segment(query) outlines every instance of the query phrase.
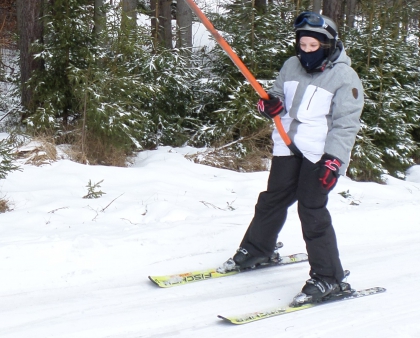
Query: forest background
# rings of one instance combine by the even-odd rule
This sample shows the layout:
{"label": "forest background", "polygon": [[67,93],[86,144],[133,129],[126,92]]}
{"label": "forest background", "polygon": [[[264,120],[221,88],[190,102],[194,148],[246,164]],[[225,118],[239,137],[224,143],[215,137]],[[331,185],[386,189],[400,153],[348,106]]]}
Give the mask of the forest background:
{"label": "forest background", "polygon": [[[0,0],[0,109],[1,131],[10,133],[10,137],[0,142],[0,179],[13,169],[13,151],[24,135],[40,137],[54,144],[69,144],[73,160],[83,163],[124,166],[134,152],[164,145],[178,146],[208,147],[208,151],[192,159],[197,162],[240,171],[266,170],[271,148],[272,123],[260,117],[255,108],[258,96],[219,46],[194,44],[193,27],[199,23],[183,0],[30,0]],[[340,37],[365,88],[365,105],[361,119],[362,127],[357,137],[348,174],[353,180],[381,182],[383,173],[403,179],[407,168],[420,162],[420,96],[419,91],[420,1],[386,0],[365,1],[361,0],[245,0],[211,1],[199,0],[198,4],[266,90],[270,87],[284,61],[295,54],[293,20],[303,10],[322,12],[338,23]]]}

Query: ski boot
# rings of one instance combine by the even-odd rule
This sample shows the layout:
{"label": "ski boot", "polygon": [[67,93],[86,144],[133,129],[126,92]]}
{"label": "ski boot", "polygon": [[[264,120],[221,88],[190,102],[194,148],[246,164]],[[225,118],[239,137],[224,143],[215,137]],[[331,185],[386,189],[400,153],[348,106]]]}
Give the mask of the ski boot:
{"label": "ski boot", "polygon": [[241,268],[243,269],[248,268],[253,268],[260,264],[269,262],[270,257],[260,256],[253,256],[244,248],[239,248],[236,253],[233,257],[233,261]]}
{"label": "ski boot", "polygon": [[[298,307],[308,303],[316,303],[326,301],[334,297],[339,297],[342,295],[347,294],[352,292],[350,284],[344,281],[340,283],[329,282],[319,276],[313,276],[311,279],[307,280],[300,293],[295,296],[290,306],[294,307]],[[350,271],[346,270],[344,272],[345,275],[344,280],[350,275]]]}
{"label": "ski boot", "polygon": [[284,244],[280,242],[276,244],[275,249],[273,253],[270,257],[262,256],[253,256],[244,248],[240,247],[236,252],[233,258],[229,258],[222,266],[216,270],[220,273],[225,273],[236,270],[236,271],[241,270],[253,269],[257,266],[272,261],[279,262],[281,259],[278,250]]}

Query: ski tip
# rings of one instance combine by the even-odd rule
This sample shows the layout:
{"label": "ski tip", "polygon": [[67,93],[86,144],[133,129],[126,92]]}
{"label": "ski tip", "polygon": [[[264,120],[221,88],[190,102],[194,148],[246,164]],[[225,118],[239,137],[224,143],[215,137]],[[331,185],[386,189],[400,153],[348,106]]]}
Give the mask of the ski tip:
{"label": "ski tip", "polygon": [[159,285],[153,278],[152,276],[148,276],[148,279],[154,283],[154,284]]}
{"label": "ski tip", "polygon": [[244,323],[238,322],[236,321],[220,315],[216,316],[224,321],[222,322],[224,322],[237,325],[242,324]]}
{"label": "ski tip", "polygon": [[148,279],[154,283],[156,285],[162,288],[165,288],[165,286],[160,283],[158,282],[160,281],[155,280],[153,276],[148,276]]}

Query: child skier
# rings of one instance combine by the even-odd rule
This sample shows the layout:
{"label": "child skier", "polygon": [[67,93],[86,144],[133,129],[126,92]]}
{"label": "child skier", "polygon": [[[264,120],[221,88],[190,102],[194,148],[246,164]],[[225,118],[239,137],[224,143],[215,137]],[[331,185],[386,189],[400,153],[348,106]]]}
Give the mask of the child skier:
{"label": "child skier", "polygon": [[358,76],[350,66],[351,62],[338,36],[336,24],[328,17],[310,12],[304,12],[297,17],[294,24],[296,35],[296,55],[285,62],[273,86],[268,92],[269,100],[260,99],[257,108],[262,115],[270,119],[280,114],[282,123],[290,138],[303,155],[303,158],[292,154],[275,129],[272,136],[274,143],[272,163],[266,191],[260,193],[255,209],[254,216],[233,259],[237,267],[250,268],[269,261],[274,251],[278,236],[286,220],[288,208],[297,201],[297,205],[310,266],[309,278],[301,290],[307,302],[316,302],[329,295],[350,287],[347,283],[342,283],[344,273],[340,260],[336,237],[330,214],[327,208],[328,194],[334,188],[340,175],[344,175],[349,163],[351,151],[360,127],[359,120],[364,102],[362,85]]}

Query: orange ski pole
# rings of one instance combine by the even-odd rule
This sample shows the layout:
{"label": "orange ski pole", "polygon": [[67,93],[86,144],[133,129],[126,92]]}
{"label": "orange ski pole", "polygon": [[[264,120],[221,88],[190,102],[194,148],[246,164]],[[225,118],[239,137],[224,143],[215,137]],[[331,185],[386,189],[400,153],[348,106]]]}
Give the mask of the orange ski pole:
{"label": "orange ski pole", "polygon": [[[263,100],[270,98],[266,92],[247,68],[240,58],[237,55],[226,41],[218,32],[210,21],[200,9],[193,0],[184,0],[190,8],[196,15],[209,32],[210,32],[222,49],[226,52],[233,62],[249,82]],[[284,129],[279,116],[278,115],[273,119],[277,129],[284,142],[295,155],[302,157],[302,153],[300,151],[292,142],[288,135]]]}

